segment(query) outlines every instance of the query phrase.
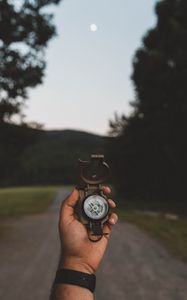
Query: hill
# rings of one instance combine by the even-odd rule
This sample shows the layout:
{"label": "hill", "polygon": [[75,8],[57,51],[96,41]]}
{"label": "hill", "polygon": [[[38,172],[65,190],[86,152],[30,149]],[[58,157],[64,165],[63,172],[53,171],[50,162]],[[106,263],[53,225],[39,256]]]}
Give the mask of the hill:
{"label": "hill", "polygon": [[76,182],[77,170],[77,162],[79,158],[88,159],[91,153],[105,153],[105,144],[111,138],[84,132],[72,130],[55,130],[49,131],[39,130],[7,124],[3,124],[0,129],[0,186],[22,185],[43,184],[54,184],[71,183]]}

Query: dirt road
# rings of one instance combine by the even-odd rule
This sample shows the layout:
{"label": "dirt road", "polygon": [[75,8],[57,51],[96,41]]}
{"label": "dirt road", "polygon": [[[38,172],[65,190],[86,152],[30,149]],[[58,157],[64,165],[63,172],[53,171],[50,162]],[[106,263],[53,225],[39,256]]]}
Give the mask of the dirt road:
{"label": "dirt road", "polygon": [[[187,265],[169,256],[167,252],[160,244],[132,225],[124,223],[120,223],[114,228],[112,237],[107,251],[101,267],[97,275],[97,283],[96,300],[111,300],[115,299],[120,300],[187,300]],[[41,215],[29,216],[10,222],[11,228],[6,236],[0,240],[0,299],[7,300],[48,300],[52,281],[54,277],[59,255],[59,245],[57,229],[58,210],[61,201],[68,192],[63,190],[58,196],[56,200],[47,213]]]}

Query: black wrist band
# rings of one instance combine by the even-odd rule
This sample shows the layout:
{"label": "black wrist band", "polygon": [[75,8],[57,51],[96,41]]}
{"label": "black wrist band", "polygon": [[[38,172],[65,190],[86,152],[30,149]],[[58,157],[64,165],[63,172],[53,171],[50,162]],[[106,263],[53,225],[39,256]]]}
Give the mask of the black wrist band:
{"label": "black wrist band", "polygon": [[93,293],[95,289],[96,281],[96,277],[94,274],[90,274],[77,271],[69,269],[59,269],[56,274],[55,281],[54,283],[57,284],[62,284],[62,283],[66,284],[70,284],[75,285],[88,289]]}

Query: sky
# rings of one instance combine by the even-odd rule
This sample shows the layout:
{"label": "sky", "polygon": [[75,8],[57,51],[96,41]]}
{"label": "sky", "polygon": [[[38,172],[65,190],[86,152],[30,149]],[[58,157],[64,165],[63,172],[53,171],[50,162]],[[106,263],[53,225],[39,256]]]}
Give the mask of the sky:
{"label": "sky", "polygon": [[[113,118],[115,113],[128,115],[132,109],[129,104],[135,97],[132,83],[130,79],[132,72],[132,60],[136,50],[141,46],[141,41],[147,30],[154,26],[156,19],[154,12],[155,0],[64,0],[58,8],[53,9],[55,16],[54,21],[58,34],[55,38],[51,40],[46,52],[47,67],[43,84],[37,87],[29,92],[29,99],[24,112],[26,115],[26,121],[36,121],[43,124],[46,129],[75,129],[99,134],[106,135],[109,130],[109,120]],[[96,24],[98,30],[94,31],[90,30],[90,24]]]}

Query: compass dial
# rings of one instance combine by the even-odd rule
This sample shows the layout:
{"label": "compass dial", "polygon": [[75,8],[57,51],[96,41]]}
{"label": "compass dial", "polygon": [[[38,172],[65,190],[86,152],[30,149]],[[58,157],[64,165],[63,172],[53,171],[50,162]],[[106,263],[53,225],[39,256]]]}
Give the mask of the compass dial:
{"label": "compass dial", "polygon": [[84,211],[87,216],[92,219],[97,220],[104,218],[107,215],[108,211],[108,203],[106,199],[99,195],[92,195],[85,199],[83,206],[84,210]]}

